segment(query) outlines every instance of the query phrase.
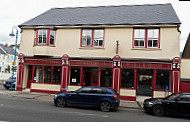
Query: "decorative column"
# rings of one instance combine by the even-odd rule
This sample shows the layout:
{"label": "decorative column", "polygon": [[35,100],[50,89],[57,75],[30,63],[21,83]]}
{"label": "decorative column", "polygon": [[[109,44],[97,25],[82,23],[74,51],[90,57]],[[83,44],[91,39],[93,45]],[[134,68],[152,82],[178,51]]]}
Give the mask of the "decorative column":
{"label": "decorative column", "polygon": [[23,76],[24,74],[24,56],[21,52],[18,56],[18,67],[17,76],[17,80],[16,91],[22,91]]}
{"label": "decorative column", "polygon": [[69,56],[66,54],[65,53],[62,57],[62,63],[61,78],[61,91],[60,89],[61,92],[66,91],[66,87],[68,86],[69,78]]}
{"label": "decorative column", "polygon": [[172,68],[171,78],[172,80],[171,79],[172,84],[171,82],[172,86],[171,85],[172,89],[171,87],[172,90],[172,94],[173,93],[179,92],[180,78],[180,65],[181,61],[179,57],[175,57],[174,59],[173,57]]}
{"label": "decorative column", "polygon": [[118,94],[120,91],[121,77],[121,59],[119,55],[117,55],[113,57],[113,77],[112,75],[113,79],[112,77],[113,81],[112,84],[113,90],[114,88],[117,92]]}

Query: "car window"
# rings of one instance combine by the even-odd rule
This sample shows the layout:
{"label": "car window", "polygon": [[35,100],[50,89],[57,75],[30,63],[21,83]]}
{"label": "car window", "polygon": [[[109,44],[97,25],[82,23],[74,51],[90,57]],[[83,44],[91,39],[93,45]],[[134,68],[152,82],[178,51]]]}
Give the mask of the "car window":
{"label": "car window", "polygon": [[91,92],[91,88],[85,87],[80,89],[77,91],[80,93],[90,93]]}
{"label": "car window", "polygon": [[190,95],[184,95],[180,97],[180,101],[190,101]]}
{"label": "car window", "polygon": [[93,88],[91,91],[91,93],[104,94],[106,94],[107,91],[103,89],[99,88]]}

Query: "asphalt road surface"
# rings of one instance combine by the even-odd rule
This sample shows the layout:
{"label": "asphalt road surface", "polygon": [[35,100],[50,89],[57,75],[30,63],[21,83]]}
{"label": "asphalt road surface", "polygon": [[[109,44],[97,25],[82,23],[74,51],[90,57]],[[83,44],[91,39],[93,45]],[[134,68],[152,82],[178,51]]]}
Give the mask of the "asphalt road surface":
{"label": "asphalt road surface", "polygon": [[162,117],[158,117],[146,114],[143,110],[138,109],[120,108],[116,111],[110,112],[102,112],[96,109],[71,107],[61,108],[54,106],[53,101],[51,102],[45,102],[39,101],[32,99],[25,99],[14,97],[10,97],[2,95],[0,95],[0,122],[2,121],[9,122],[189,122],[190,118],[188,117],[178,117],[171,115]]}

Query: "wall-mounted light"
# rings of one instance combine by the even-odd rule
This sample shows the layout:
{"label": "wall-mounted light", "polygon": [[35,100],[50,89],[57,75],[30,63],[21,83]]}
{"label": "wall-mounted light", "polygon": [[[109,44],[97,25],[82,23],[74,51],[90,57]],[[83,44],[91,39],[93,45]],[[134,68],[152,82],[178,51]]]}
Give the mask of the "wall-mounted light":
{"label": "wall-mounted light", "polygon": [[116,62],[114,62],[114,66],[116,66]]}
{"label": "wall-mounted light", "polygon": [[118,62],[118,66],[120,67],[120,62]]}

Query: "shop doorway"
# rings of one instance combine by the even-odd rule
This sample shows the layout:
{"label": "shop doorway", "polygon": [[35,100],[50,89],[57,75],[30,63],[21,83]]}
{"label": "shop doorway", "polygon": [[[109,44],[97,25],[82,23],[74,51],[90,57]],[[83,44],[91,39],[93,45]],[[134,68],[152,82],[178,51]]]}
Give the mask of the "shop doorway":
{"label": "shop doorway", "polygon": [[152,91],[153,91],[152,87],[153,81],[153,70],[138,70],[137,73],[137,95],[140,96],[152,96]]}
{"label": "shop doorway", "polygon": [[84,70],[84,74],[83,85],[86,86],[99,86],[98,75],[98,68],[86,68],[85,66]]}
{"label": "shop doorway", "polygon": [[27,88],[30,88],[31,87],[32,79],[32,66],[29,66],[28,75],[28,76]]}

